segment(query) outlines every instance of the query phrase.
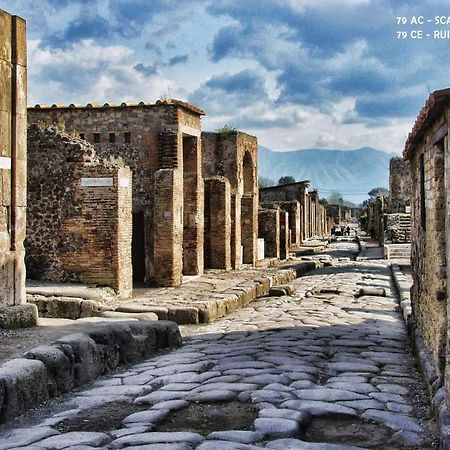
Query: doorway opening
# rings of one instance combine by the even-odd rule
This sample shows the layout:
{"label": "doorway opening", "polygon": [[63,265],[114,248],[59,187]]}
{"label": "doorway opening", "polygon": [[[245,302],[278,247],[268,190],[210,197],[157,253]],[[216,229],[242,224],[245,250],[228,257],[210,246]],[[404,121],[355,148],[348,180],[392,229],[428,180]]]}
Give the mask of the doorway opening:
{"label": "doorway opening", "polygon": [[144,283],[145,279],[145,243],[144,220],[144,211],[140,211],[133,214],[132,227],[132,256],[133,278],[133,282],[138,283]]}

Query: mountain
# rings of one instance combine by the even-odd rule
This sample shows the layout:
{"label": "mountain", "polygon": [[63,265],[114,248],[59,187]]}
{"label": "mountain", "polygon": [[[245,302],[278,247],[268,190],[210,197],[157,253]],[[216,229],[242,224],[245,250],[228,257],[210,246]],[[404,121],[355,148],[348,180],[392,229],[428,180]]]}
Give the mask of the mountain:
{"label": "mountain", "polygon": [[347,151],[339,150],[309,149],[293,151],[278,152],[259,146],[258,167],[259,176],[269,178],[277,183],[281,176],[292,176],[297,181],[311,179],[311,187],[319,190],[320,197],[327,197],[333,192],[339,192],[347,200],[355,203],[359,203],[368,198],[367,192],[376,187],[389,187],[389,162],[392,157],[400,155],[396,153],[388,153],[368,147]]}

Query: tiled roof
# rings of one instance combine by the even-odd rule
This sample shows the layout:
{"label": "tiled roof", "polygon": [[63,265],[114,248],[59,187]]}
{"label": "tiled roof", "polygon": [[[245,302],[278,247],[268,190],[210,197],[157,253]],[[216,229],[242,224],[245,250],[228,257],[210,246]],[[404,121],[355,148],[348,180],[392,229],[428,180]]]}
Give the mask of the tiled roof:
{"label": "tiled roof", "polygon": [[162,100],[157,100],[156,103],[141,102],[137,103],[123,102],[120,104],[108,103],[104,103],[103,105],[96,103],[87,103],[86,105],[78,104],[72,104],[74,103],[68,105],[56,104],[49,105],[45,104],[37,104],[33,107],[28,108],[31,109],[74,109],[97,108],[105,109],[106,108],[113,108],[136,107],[149,106],[168,105],[172,105],[179,106],[185,109],[200,115],[205,115],[204,111],[195,105],[180,100],[172,99],[164,99]]}
{"label": "tiled roof", "polygon": [[427,128],[436,118],[442,111],[445,106],[450,106],[450,88],[438,90],[430,94],[424,106],[420,111],[417,117],[411,132],[410,132],[406,141],[403,156],[405,159],[409,159],[417,143],[424,134]]}

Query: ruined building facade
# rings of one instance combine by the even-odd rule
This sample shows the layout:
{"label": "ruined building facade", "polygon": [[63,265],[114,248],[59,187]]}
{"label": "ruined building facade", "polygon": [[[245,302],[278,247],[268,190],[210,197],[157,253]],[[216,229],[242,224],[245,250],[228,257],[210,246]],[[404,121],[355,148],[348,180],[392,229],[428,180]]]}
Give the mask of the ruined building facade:
{"label": "ruined building facade", "polygon": [[[37,316],[32,305],[25,305],[25,285],[24,242],[26,231],[27,148],[26,142],[27,108],[27,63],[26,40],[26,25],[24,20],[0,9],[0,174],[2,182],[0,184],[0,297],[1,322],[0,327],[22,326],[35,324]],[[15,312],[29,318],[21,322],[13,323]],[[31,315],[27,316],[23,311],[28,309]]]}
{"label": "ruined building facade", "polygon": [[184,102],[169,99],[151,104],[140,103],[136,105],[93,105],[60,107],[56,105],[28,108],[29,123],[44,123],[61,127],[70,133],[78,133],[79,137],[90,142],[99,158],[109,160],[120,157],[132,172],[132,251],[133,281],[166,286],[176,286],[181,284],[183,275],[200,275],[203,271],[204,188],[201,167],[202,160],[200,123],[203,110]]}
{"label": "ruined building facade", "polygon": [[[288,246],[299,246],[304,240],[315,237],[322,237],[330,232],[330,224],[327,218],[325,206],[320,203],[317,191],[308,191],[310,181],[303,181],[284,185],[262,188],[259,190],[261,206],[265,209],[276,207],[280,208],[282,212],[287,213]],[[260,234],[260,237],[266,238],[264,235]],[[282,224],[283,220],[281,220],[281,228]]]}
{"label": "ruined building facade", "polygon": [[28,200],[28,232],[26,242],[26,264],[29,278],[58,281],[68,281],[110,286],[122,297],[129,297],[132,291],[131,249],[132,231],[132,188],[131,171],[119,161],[101,160],[97,155],[92,145],[85,141],[68,135],[53,128],[42,128],[33,124],[28,130],[28,177],[29,181]]}
{"label": "ruined building facade", "polygon": [[[256,137],[237,131],[227,131],[218,133],[202,132],[202,149],[203,153],[202,166],[206,185],[212,185],[215,187],[205,190],[205,212],[205,258],[211,268],[230,268],[237,269],[243,264],[257,265],[258,211],[258,185],[257,166],[258,144]],[[218,239],[219,230],[209,226],[209,222],[218,221],[230,231],[222,231],[222,236],[229,236],[229,239]],[[230,254],[229,260],[225,257],[221,258],[223,262],[211,264],[211,259],[220,254]],[[213,239],[217,245],[210,244]]]}
{"label": "ruined building facade", "polygon": [[387,207],[387,213],[385,219],[385,238],[386,242],[397,244],[405,244],[410,243],[411,235],[411,218],[410,209],[411,199],[410,201],[412,180],[410,166],[409,162],[399,157],[395,157],[390,160],[389,173],[389,199]]}
{"label": "ruined building facade", "polygon": [[410,163],[412,184],[411,191],[411,212],[412,218],[411,241],[413,285],[411,295],[416,337],[421,341],[428,352],[435,375],[435,388],[445,383],[447,392],[450,392],[449,349],[449,331],[447,311],[449,294],[448,278],[450,267],[448,263],[450,256],[450,194],[449,183],[450,153],[448,145],[448,132],[450,116],[450,89],[433,92],[418,117],[405,145],[404,158]]}

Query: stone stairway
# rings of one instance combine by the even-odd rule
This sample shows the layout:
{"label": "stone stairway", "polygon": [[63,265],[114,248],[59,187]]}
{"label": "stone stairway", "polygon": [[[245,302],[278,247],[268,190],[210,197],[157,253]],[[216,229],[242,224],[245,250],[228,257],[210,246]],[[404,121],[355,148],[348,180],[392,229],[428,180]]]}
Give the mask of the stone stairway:
{"label": "stone stairway", "polygon": [[392,260],[402,259],[409,260],[411,256],[411,243],[403,243],[401,244],[384,244],[384,258]]}

